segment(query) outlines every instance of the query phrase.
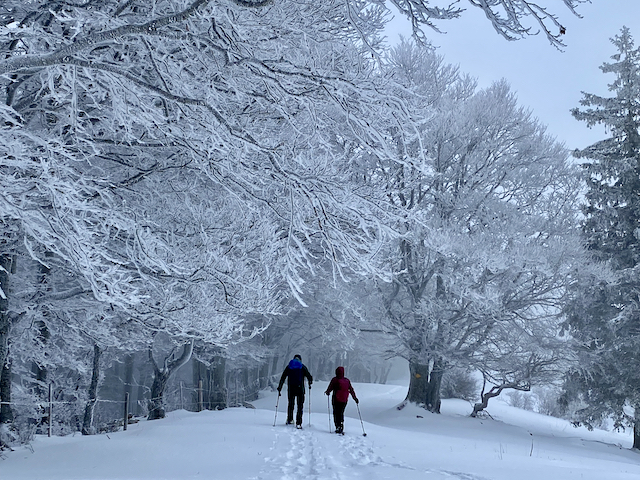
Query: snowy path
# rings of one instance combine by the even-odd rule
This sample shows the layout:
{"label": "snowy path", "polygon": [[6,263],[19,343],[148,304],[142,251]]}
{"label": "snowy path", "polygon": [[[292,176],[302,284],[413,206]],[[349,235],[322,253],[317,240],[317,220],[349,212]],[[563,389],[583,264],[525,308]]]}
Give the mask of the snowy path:
{"label": "snowy path", "polygon": [[313,480],[341,480],[365,478],[370,479],[403,478],[399,473],[390,471],[381,476],[379,470],[363,468],[384,466],[402,468],[407,468],[400,465],[396,466],[386,462],[376,455],[370,443],[362,436],[346,435],[342,436],[318,430],[313,427],[297,430],[292,427],[274,427],[275,437],[270,456],[265,459],[266,465],[257,480],[292,480],[302,478]]}
{"label": "snowy path", "polygon": [[342,436],[319,430],[313,427],[298,430],[290,426],[277,426],[273,428],[275,437],[270,453],[265,459],[266,466],[254,480],[297,480],[302,478],[312,480],[366,480],[400,479],[407,480],[428,478],[432,480],[491,480],[463,472],[416,468],[399,462],[387,461],[377,454],[372,440],[355,433]]}

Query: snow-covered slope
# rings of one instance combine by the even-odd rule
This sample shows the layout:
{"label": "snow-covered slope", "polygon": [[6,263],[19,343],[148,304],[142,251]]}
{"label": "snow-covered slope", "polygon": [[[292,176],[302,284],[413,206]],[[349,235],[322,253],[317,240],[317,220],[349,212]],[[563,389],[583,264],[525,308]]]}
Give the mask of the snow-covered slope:
{"label": "snow-covered slope", "polygon": [[281,398],[276,426],[274,426],[276,395],[270,392],[254,403],[257,409],[229,409],[218,412],[171,412],[165,420],[132,424],[128,431],[90,437],[36,438],[31,447],[5,453],[0,463],[0,480],[77,480],[82,479],[139,480],[209,479],[232,480],[318,479],[471,480],[640,480],[640,454],[630,450],[631,434],[576,429],[564,421],[514,409],[497,401],[488,409],[494,419],[472,419],[467,416],[471,408],[465,401],[444,400],[442,415],[435,415],[410,405],[399,412],[395,407],[406,395],[406,386],[356,384],[364,425],[360,423],[355,403],[350,402],[346,410],[345,436],[331,435],[327,397],[322,395],[327,383],[316,382],[311,395],[311,425],[306,411],[303,431],[284,425],[286,397]]}

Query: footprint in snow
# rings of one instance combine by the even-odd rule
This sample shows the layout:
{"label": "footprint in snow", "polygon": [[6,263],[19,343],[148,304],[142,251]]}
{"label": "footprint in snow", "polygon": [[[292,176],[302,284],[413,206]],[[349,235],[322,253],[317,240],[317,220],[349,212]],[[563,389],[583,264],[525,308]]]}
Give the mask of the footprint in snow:
{"label": "footprint in snow", "polygon": [[353,460],[353,463],[359,466],[378,466],[415,470],[414,468],[402,463],[394,463],[386,461],[381,457],[375,453],[373,448],[368,441],[361,437],[342,437],[341,442],[342,450],[350,455]]}

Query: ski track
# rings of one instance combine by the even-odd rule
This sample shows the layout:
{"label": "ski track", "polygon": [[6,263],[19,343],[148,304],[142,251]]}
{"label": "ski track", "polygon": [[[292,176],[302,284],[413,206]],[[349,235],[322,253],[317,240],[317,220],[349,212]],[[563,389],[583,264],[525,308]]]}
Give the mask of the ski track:
{"label": "ski track", "polygon": [[261,480],[272,480],[276,478],[283,480],[296,480],[302,478],[314,480],[347,480],[342,474],[339,460],[335,459],[333,454],[319,444],[318,437],[322,433],[309,429],[299,430],[288,427],[286,432],[277,431],[273,445],[271,449],[274,455],[265,459],[266,466],[257,478]]}
{"label": "ski track", "polygon": [[[362,436],[328,434],[326,431],[317,430],[313,427],[297,430],[287,426],[285,430],[274,426],[275,436],[270,455],[264,459],[266,464],[255,480],[297,480],[301,478],[313,480],[348,480],[365,478],[369,480],[378,478],[375,472],[367,468],[380,466],[410,470],[414,470],[412,467],[398,463],[389,463],[376,454],[370,442]],[[401,471],[397,474],[387,478],[402,478]],[[476,480],[461,477],[462,480]]]}
{"label": "ski track", "polygon": [[[380,478],[403,478],[409,476],[413,478],[425,478],[459,480],[490,480],[484,477],[462,472],[437,469],[421,470],[405,464],[388,462],[376,453],[370,441],[361,436],[349,435],[340,436],[316,429],[313,426],[299,431],[291,427],[274,427],[275,438],[271,450],[271,454],[265,458],[265,465],[259,475],[252,480],[298,480],[302,478],[312,480],[352,480],[359,479],[374,480]],[[385,473],[367,467],[390,467]]]}

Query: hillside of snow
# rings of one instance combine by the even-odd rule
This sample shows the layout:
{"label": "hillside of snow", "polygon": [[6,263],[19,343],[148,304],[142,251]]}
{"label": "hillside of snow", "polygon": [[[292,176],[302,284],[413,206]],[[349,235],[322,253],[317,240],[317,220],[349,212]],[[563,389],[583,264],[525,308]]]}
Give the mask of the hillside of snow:
{"label": "hillside of snow", "polygon": [[311,418],[305,410],[303,431],[286,425],[286,395],[280,398],[277,420],[275,415],[276,393],[266,392],[253,404],[256,408],[238,408],[197,413],[178,411],[169,413],[166,419],[130,425],[128,431],[88,437],[79,435],[53,438],[37,437],[30,446],[3,453],[0,462],[0,480],[184,480],[188,479],[253,480],[334,479],[455,480],[633,480],[640,480],[640,453],[631,450],[631,433],[578,430],[565,421],[513,408],[494,400],[488,409],[492,419],[474,419],[467,417],[472,407],[465,401],[443,400],[443,414],[435,415],[413,406],[396,410],[406,393],[406,386],[363,384],[354,384],[359,399],[363,425],[353,400],[347,406],[344,437],[329,432],[330,421],[327,397],[323,393],[327,382],[315,382],[311,397]]}

